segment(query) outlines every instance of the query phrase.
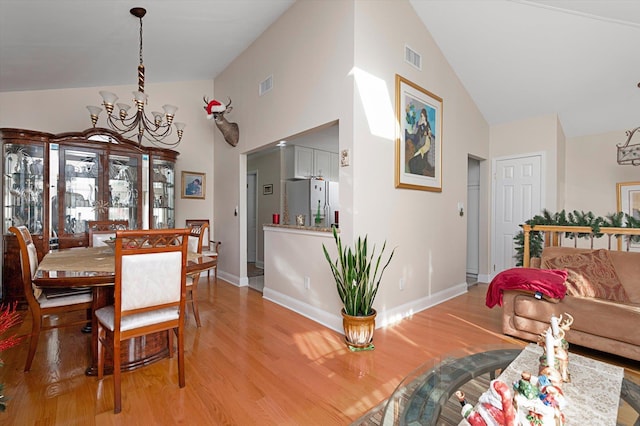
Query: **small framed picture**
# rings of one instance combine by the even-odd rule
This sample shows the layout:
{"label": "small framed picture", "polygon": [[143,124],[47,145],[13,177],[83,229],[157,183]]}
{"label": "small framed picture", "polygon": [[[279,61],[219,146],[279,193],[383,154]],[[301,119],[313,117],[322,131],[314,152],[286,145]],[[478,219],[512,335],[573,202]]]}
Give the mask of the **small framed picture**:
{"label": "small framed picture", "polygon": [[272,195],[273,193],[273,184],[265,184],[267,185],[263,185],[263,195]]}
{"label": "small framed picture", "polygon": [[205,199],[205,191],[206,177],[205,173],[186,171],[182,171],[182,185],[181,198],[201,199]]}

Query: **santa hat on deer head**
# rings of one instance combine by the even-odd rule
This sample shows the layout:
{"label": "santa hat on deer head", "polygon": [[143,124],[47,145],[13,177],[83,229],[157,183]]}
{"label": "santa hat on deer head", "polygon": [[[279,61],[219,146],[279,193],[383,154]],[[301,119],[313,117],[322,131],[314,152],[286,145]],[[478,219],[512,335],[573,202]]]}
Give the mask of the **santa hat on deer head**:
{"label": "santa hat on deer head", "polygon": [[214,99],[209,102],[206,107],[207,117],[208,119],[212,119],[214,117],[214,113],[220,113],[225,111],[226,107],[225,105]]}

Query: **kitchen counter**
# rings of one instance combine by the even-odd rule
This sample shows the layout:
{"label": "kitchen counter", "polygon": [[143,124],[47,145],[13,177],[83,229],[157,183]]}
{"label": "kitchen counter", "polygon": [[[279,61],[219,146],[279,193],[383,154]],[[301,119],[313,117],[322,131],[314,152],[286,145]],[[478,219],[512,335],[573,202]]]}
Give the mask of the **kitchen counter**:
{"label": "kitchen counter", "polygon": [[[265,227],[281,228],[291,230],[311,231],[332,233],[332,227],[305,226],[290,225],[282,224],[266,223],[262,225]],[[340,232],[339,229],[338,227],[338,232]]]}
{"label": "kitchen counter", "polygon": [[335,281],[323,250],[324,245],[334,259],[336,255],[336,245],[334,241],[331,227],[302,226],[266,223],[263,225],[264,235],[264,281],[263,294],[264,298],[301,314],[337,331],[342,332],[342,318],[339,314],[342,304],[335,288]]}

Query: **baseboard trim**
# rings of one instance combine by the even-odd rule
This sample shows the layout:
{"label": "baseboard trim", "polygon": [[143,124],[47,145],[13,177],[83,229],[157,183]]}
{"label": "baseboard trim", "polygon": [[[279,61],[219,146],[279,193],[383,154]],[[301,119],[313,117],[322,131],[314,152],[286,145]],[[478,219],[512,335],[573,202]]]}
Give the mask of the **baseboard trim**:
{"label": "baseboard trim", "polygon": [[238,287],[244,287],[249,285],[249,281],[248,277],[245,277],[241,278],[235,275],[219,270],[218,271],[218,278],[222,279],[227,282]]}
{"label": "baseboard trim", "polygon": [[481,283],[490,283],[492,278],[491,275],[485,274],[478,274],[477,279],[478,282]]}
{"label": "baseboard trim", "polygon": [[341,315],[325,311],[282,293],[276,291],[267,287],[263,288],[263,298],[282,306],[331,329],[342,333],[342,319]]}
{"label": "baseboard trim", "polygon": [[[394,324],[419,312],[463,294],[467,292],[467,284],[465,282],[426,297],[411,302],[390,310],[386,310],[378,311],[378,315],[376,319],[376,328],[380,328],[389,325]],[[263,298],[282,306],[316,322],[340,333],[343,332],[341,315],[325,311],[272,289],[265,287],[263,291]]]}

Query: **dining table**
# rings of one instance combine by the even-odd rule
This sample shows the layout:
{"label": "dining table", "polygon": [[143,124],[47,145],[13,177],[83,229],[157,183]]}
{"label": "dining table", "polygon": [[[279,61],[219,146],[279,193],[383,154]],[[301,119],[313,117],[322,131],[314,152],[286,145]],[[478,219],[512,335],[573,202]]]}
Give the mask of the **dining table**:
{"label": "dining table", "polygon": [[[113,248],[106,246],[99,247],[82,247],[54,250],[47,253],[39,264],[32,281],[38,287],[45,289],[80,288],[90,288],[93,296],[91,312],[91,361],[85,372],[89,376],[97,375],[98,353],[97,319],[93,313],[98,309],[113,303],[113,295],[115,276],[115,256]],[[120,354],[122,371],[130,371],[169,356],[169,341],[167,332],[161,332],[130,339],[122,342]],[[190,275],[206,271],[215,267],[217,262],[216,257],[188,251],[186,273]],[[105,375],[113,372],[113,361],[108,350],[105,359]]]}

